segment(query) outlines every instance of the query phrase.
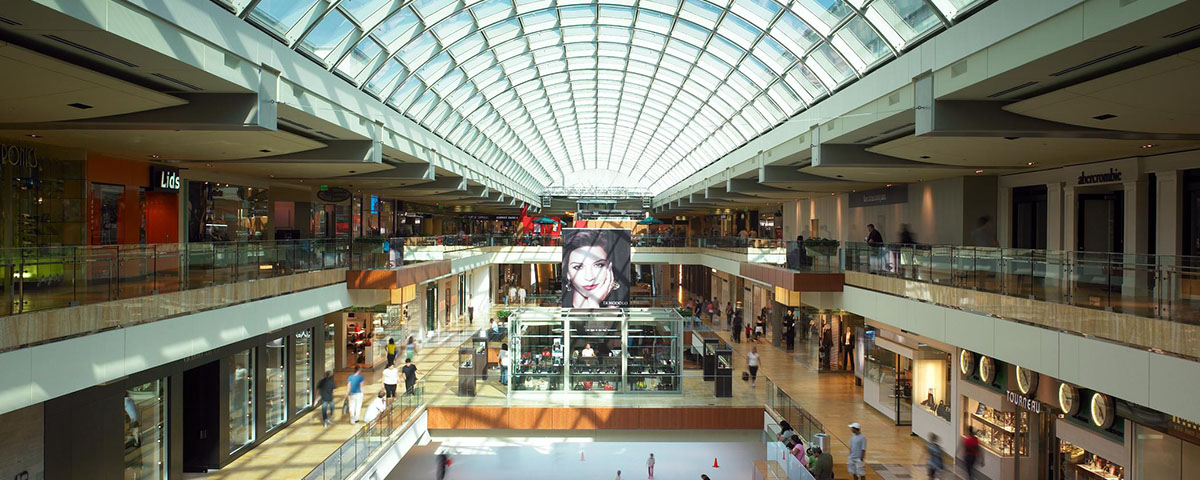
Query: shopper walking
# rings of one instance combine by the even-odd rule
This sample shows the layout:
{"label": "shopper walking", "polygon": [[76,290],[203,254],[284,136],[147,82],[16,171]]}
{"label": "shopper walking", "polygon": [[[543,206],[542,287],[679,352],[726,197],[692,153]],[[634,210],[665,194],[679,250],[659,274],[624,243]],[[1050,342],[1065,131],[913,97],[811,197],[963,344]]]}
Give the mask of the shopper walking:
{"label": "shopper walking", "polygon": [[387,358],[387,364],[391,365],[395,363],[395,360],[397,348],[393,338],[389,338],[386,346]]}
{"label": "shopper walking", "polygon": [[500,381],[501,385],[508,385],[508,373],[511,361],[510,356],[509,347],[507,343],[503,343],[498,354],[498,359],[500,367]]}
{"label": "shopper walking", "polygon": [[654,454],[651,452],[646,462],[648,473],[648,478],[654,478],[654,471],[655,461]]}
{"label": "shopper walking", "polygon": [[405,366],[401,369],[401,373],[403,374],[406,386],[406,390],[405,391],[406,395],[411,394],[417,378],[416,376],[417,368],[412,362],[411,358],[406,359]]}
{"label": "shopper walking", "polygon": [[944,468],[944,462],[942,449],[938,443],[939,437],[934,433],[930,433],[927,446],[927,470],[929,480],[936,480],[937,476]]}
{"label": "shopper walking", "polygon": [[506,298],[506,306],[511,302],[517,302],[517,290],[514,285],[510,285],[508,289],[508,295]]}
{"label": "shopper walking", "polygon": [[363,399],[362,386],[365,380],[361,372],[361,368],[356,366],[352,375],[348,377],[348,402],[350,421],[351,425],[357,423],[360,417]]}
{"label": "shopper walking", "polygon": [[621,474],[621,470],[618,470],[616,474],[615,480],[622,480]]}
{"label": "shopper walking", "polygon": [[409,360],[413,359],[415,354],[415,341],[414,337],[410,335],[407,339],[405,349],[405,359]]}
{"label": "shopper walking", "polygon": [[728,327],[732,325],[733,310],[731,302],[727,302],[725,309],[726,321],[726,326]]}
{"label": "shopper walking", "polygon": [[399,379],[399,372],[394,363],[389,362],[382,373],[382,381],[386,397],[390,399],[396,397],[397,386]]}
{"label": "shopper walking", "polygon": [[742,317],[740,311],[733,314],[732,329],[731,331],[734,343],[741,343],[742,321]]}
{"label": "shopper walking", "polygon": [[520,305],[526,304],[527,292],[524,286],[522,286],[518,289],[517,294],[518,300]]}
{"label": "shopper walking", "polygon": [[850,441],[850,452],[848,460],[847,469],[853,480],[866,479],[865,456],[867,445],[867,439],[861,432],[859,424],[856,422],[849,424],[852,434]]}
{"label": "shopper walking", "polygon": [[332,371],[326,371],[324,377],[318,382],[317,387],[321,404],[322,421],[324,427],[328,427],[334,411],[334,394],[335,384]]}
{"label": "shopper walking", "polygon": [[976,436],[973,427],[968,426],[966,436],[962,439],[963,451],[963,464],[967,480],[973,480],[974,476],[975,467],[977,463],[981,466],[983,465],[982,458],[980,454],[980,445],[979,440]]}
{"label": "shopper walking", "polygon": [[759,355],[757,351],[757,347],[752,347],[751,352],[747,354],[747,364],[750,376],[750,386],[754,388],[759,366]]}

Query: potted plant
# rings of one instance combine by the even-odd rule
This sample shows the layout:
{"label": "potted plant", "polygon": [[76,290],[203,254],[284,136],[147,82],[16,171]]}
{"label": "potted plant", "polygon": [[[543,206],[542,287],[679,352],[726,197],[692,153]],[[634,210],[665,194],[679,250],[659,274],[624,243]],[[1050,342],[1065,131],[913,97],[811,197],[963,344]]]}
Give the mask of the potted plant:
{"label": "potted plant", "polygon": [[510,310],[499,310],[496,315],[500,322],[507,322],[508,318],[513,312]]}
{"label": "potted plant", "polygon": [[840,246],[840,241],[833,239],[828,239],[817,237],[804,239],[803,245],[809,253],[810,256],[819,257],[828,257],[837,255],[838,250]]}

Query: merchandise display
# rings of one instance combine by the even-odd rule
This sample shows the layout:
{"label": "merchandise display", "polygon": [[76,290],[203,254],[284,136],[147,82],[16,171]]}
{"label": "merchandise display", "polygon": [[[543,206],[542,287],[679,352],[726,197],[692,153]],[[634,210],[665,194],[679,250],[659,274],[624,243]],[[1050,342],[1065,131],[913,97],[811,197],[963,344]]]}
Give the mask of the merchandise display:
{"label": "merchandise display", "polygon": [[515,313],[510,319],[511,333],[509,342],[515,352],[511,391],[646,392],[681,392],[680,374],[682,318],[672,309],[623,309],[603,312],[554,308],[531,308]]}
{"label": "merchandise display", "polygon": [[920,406],[927,411],[947,421],[951,420],[950,392],[951,370],[951,354],[928,346],[922,346],[917,353],[915,374],[913,380],[913,389]]}
{"label": "merchandise display", "polygon": [[1014,449],[1019,447],[1019,454],[1023,456],[1027,454],[1026,449],[1026,437],[1028,429],[1027,412],[1004,412],[967,397],[964,424],[973,428],[980,441],[980,445],[997,455],[1003,457],[1010,457],[1014,455]]}
{"label": "merchandise display", "polygon": [[1124,480],[1124,467],[1085,450],[1068,442],[1060,440],[1060,451],[1062,466],[1062,479],[1067,480],[1088,480],[1092,479],[1113,480]]}

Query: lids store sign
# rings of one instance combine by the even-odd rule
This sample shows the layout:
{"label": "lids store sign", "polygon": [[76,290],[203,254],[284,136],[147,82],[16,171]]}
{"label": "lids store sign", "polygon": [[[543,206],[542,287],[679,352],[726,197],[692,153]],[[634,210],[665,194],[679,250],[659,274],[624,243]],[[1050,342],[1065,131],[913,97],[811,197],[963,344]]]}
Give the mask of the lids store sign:
{"label": "lids store sign", "polygon": [[178,168],[151,166],[150,171],[149,187],[151,191],[172,193],[180,191],[181,181]]}

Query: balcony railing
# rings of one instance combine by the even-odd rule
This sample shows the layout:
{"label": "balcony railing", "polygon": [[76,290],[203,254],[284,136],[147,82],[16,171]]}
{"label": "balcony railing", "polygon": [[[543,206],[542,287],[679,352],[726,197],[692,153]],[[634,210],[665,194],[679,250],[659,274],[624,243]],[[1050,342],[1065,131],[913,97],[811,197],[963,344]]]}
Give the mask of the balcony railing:
{"label": "balcony railing", "polygon": [[0,250],[0,286],[6,299],[0,309],[0,316],[139,297],[347,266],[351,244],[344,240],[318,239],[309,240],[128,245],[19,248]]}
{"label": "balcony railing", "polygon": [[845,244],[845,269],[1009,296],[1194,324],[1200,323],[1200,256],[1148,255],[940,245],[873,244],[854,242]]}
{"label": "balcony railing", "polygon": [[305,476],[303,480],[342,480],[350,478],[355,471],[367,464],[373,454],[393,440],[391,436],[412,423],[408,421],[418,409],[425,404],[426,379],[422,378],[414,386],[412,391],[399,395],[381,415],[357,431],[334,452]]}

